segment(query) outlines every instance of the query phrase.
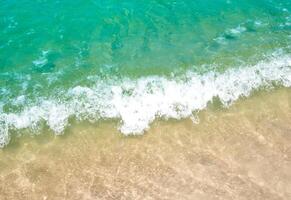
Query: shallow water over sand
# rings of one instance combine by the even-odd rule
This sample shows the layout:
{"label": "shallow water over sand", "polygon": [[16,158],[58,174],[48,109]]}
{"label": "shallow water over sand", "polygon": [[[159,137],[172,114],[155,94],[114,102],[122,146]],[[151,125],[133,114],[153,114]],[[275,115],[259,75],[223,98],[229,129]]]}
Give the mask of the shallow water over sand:
{"label": "shallow water over sand", "polygon": [[86,1],[82,0],[44,0],[39,1],[19,0],[17,1],[1,1],[0,8],[0,148],[8,144],[12,135],[22,133],[23,129],[29,129],[41,135],[48,126],[57,135],[65,132],[71,119],[82,121],[93,121],[117,119],[121,122],[119,128],[125,134],[142,134],[154,120],[162,118],[186,118],[198,110],[203,110],[208,102],[217,96],[224,104],[229,104],[242,96],[247,96],[255,90],[275,85],[291,87],[291,0],[263,0],[257,1],[211,0],[141,0],[137,1],[95,0]]}
{"label": "shallow water over sand", "polygon": [[126,137],[117,132],[116,123],[104,122],[94,125],[85,123],[71,126],[64,136],[56,136],[50,133],[40,135],[33,138],[26,135],[19,138],[14,138],[8,146],[0,150],[0,199],[192,199],[291,199],[291,89],[278,89],[271,92],[259,92],[249,98],[240,100],[228,109],[223,109],[219,106],[209,105],[208,109],[199,114],[200,124],[195,124],[189,119],[181,121],[156,121],[145,135],[136,137]]}

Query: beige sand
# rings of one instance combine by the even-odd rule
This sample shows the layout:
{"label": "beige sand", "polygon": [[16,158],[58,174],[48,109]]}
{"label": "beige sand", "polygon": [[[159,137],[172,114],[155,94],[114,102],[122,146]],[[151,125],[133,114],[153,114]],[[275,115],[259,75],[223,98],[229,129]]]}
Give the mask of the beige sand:
{"label": "beige sand", "polygon": [[208,110],[200,113],[200,123],[196,126],[190,119],[178,121],[155,122],[152,127],[144,136],[134,137],[125,137],[117,132],[115,123],[106,122],[95,125],[85,124],[72,126],[65,135],[56,137],[51,134],[46,134],[32,138],[28,137],[17,138],[6,148],[0,151],[0,199],[27,199],[32,200],[51,199],[176,199],[203,200],[220,199],[263,199],[291,199],[291,89],[280,89],[270,92],[260,92],[252,97],[241,100],[227,110],[211,105]]}

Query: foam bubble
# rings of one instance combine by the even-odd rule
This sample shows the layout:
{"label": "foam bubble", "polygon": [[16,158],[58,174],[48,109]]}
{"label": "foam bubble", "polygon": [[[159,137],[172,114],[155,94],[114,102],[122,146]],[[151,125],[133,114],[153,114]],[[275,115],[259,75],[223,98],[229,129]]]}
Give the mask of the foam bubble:
{"label": "foam bubble", "polygon": [[67,91],[65,95],[52,97],[50,99],[40,100],[38,104],[28,106],[22,111],[18,113],[8,113],[0,112],[0,146],[3,146],[9,142],[9,131],[27,128],[34,129],[38,129],[43,122],[52,130],[57,134],[62,134],[69,122],[69,118],[73,117],[78,120],[88,120],[93,122],[102,119],[120,119],[120,131],[125,134],[141,134],[150,127],[150,124],[157,118],[162,118],[166,119],[170,118],[179,119],[189,117],[196,123],[200,122],[193,113],[206,108],[208,103],[212,101],[214,97],[218,97],[224,106],[228,106],[233,102],[243,96],[248,96],[252,91],[262,87],[272,86],[275,83],[287,87],[291,87],[291,59],[290,55],[280,56],[274,53],[275,58],[257,64],[253,66],[246,66],[239,68],[229,70],[222,73],[210,72],[202,75],[189,71],[182,77],[173,77],[169,78],[160,76],[143,77],[135,80],[126,78],[120,79],[103,80],[99,79],[93,87],[89,87],[77,86]]}
{"label": "foam bubble", "polygon": [[236,34],[240,34],[246,31],[247,29],[246,28],[242,26],[239,26],[235,28],[229,30],[229,32],[236,35]]}
{"label": "foam bubble", "polygon": [[8,130],[7,119],[5,118],[6,116],[5,114],[1,114],[0,117],[0,148],[2,148],[7,144],[8,144],[10,140],[10,136]]}
{"label": "foam bubble", "polygon": [[227,43],[227,39],[232,39],[236,37],[237,37],[243,33],[247,31],[247,28],[242,25],[244,24],[241,24],[234,28],[228,29],[221,35],[215,38],[214,41],[215,41],[221,44],[225,44]]}
{"label": "foam bubble", "polygon": [[16,98],[15,99],[12,103],[12,104],[17,105],[23,105],[25,102],[26,96],[25,95],[21,95]]}
{"label": "foam bubble", "polygon": [[49,51],[42,51],[41,55],[38,59],[33,61],[32,63],[37,67],[41,67],[48,63],[48,60],[46,56],[48,55]]}

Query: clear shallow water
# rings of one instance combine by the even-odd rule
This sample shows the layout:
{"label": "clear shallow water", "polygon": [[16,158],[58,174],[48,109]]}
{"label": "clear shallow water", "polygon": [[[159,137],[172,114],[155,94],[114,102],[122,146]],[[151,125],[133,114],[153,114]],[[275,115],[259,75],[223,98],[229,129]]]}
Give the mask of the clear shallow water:
{"label": "clear shallow water", "polygon": [[268,92],[262,91],[247,99],[237,102],[228,109],[218,110],[209,109],[199,113],[200,123],[194,126],[189,119],[177,121],[160,121],[153,124],[147,134],[142,137],[124,137],[119,134],[114,123],[89,124],[85,122],[69,128],[70,133],[56,138],[51,134],[44,134],[34,137],[25,136],[20,138],[13,137],[7,147],[0,151],[0,183],[1,199],[29,199],[34,200],[45,199],[144,199],[145,194],[147,198],[158,199],[185,199],[190,200],[213,199],[219,198],[225,200],[244,199],[269,200],[280,199],[291,200],[290,186],[291,180],[291,139],[290,135],[291,123],[291,89],[284,88]]}
{"label": "clear shallow water", "polygon": [[[0,7],[0,147],[9,142],[10,132],[28,128],[40,133],[44,127],[48,127],[58,134],[63,132],[70,119],[97,121],[101,119],[120,119],[120,129],[124,134],[142,133],[156,117],[169,118],[180,118],[192,116],[192,112],[203,109],[214,97],[218,97],[225,106],[242,96],[248,96],[254,89],[271,86],[275,83],[289,88],[291,84],[291,2],[286,0],[278,1],[191,1],[105,1],[2,1]],[[196,123],[196,118],[192,117]]]}

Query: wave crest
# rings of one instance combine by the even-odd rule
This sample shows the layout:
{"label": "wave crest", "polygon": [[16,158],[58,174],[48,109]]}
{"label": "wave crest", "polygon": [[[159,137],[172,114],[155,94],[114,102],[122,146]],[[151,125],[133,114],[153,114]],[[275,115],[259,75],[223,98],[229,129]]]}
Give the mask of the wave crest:
{"label": "wave crest", "polygon": [[249,96],[252,91],[261,87],[270,86],[274,83],[287,87],[291,87],[291,59],[290,55],[287,55],[267,61],[261,62],[255,65],[236,69],[231,69],[223,73],[216,73],[212,72],[201,75],[190,71],[186,73],[183,79],[177,77],[172,79],[159,76],[153,76],[140,78],[135,80],[127,79],[112,81],[99,80],[94,87],[85,87],[79,86],[72,88],[62,97],[55,97],[48,100],[44,100],[33,106],[29,106],[19,113],[5,113],[1,110],[0,117],[0,148],[8,143],[10,139],[9,131],[27,128],[34,129],[38,129],[42,121],[57,134],[61,134],[67,125],[69,117],[74,117],[78,120],[98,121],[100,119],[114,119],[118,118],[121,122],[120,131],[125,134],[142,134],[156,118],[170,118],[179,119],[189,117],[193,117],[193,112],[205,109],[208,103],[212,101],[214,97],[218,97],[223,105],[227,106],[242,96]]}

